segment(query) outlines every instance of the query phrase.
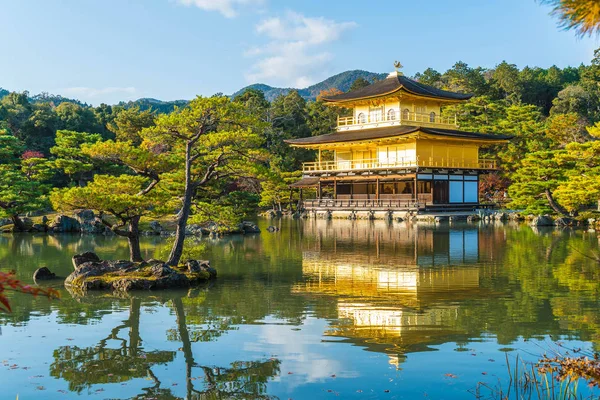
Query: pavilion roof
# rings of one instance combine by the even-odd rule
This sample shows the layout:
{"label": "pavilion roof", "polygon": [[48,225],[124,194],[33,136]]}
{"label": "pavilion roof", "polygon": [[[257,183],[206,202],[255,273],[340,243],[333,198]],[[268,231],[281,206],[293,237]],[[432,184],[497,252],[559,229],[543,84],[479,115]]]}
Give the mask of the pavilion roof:
{"label": "pavilion roof", "polygon": [[389,95],[402,90],[414,95],[432,98],[442,100],[467,100],[473,96],[472,94],[465,94],[452,92],[443,90],[427,85],[418,82],[400,74],[392,73],[387,78],[360,89],[346,93],[322,98],[323,101],[333,103],[354,101]]}
{"label": "pavilion roof", "polygon": [[398,126],[368,129],[359,130],[341,131],[318,136],[295,139],[285,140],[286,143],[296,146],[307,146],[336,143],[364,141],[389,138],[408,135],[420,132],[425,134],[444,137],[460,139],[467,139],[494,142],[507,141],[514,136],[497,134],[488,134],[455,130],[410,126],[402,126]]}

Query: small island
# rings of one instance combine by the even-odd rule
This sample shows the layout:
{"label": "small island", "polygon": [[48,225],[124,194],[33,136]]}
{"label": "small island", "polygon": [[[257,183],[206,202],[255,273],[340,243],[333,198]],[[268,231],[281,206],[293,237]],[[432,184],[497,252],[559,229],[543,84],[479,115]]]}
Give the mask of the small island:
{"label": "small island", "polygon": [[108,290],[119,291],[182,288],[197,286],[217,277],[217,271],[211,267],[208,261],[189,260],[183,264],[172,267],[160,260],[153,260],[138,262],[123,260],[112,261],[108,260],[101,260],[93,251],[73,256],[73,262],[75,269],[65,280],[65,285],[73,292],[85,293],[89,290]]}

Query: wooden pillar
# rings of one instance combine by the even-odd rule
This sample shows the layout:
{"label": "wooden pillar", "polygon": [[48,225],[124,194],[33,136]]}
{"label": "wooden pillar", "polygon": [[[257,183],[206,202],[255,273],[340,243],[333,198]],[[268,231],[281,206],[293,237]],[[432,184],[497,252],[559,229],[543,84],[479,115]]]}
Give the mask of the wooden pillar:
{"label": "wooden pillar", "polygon": [[322,156],[322,152],[320,147],[318,151],[318,156],[319,168],[321,168]]}
{"label": "wooden pillar", "polygon": [[319,200],[322,198],[322,185],[321,181],[319,181],[318,186],[318,191],[317,196]]}
{"label": "wooden pillar", "polygon": [[413,192],[413,196],[414,202],[418,202],[418,184],[417,175],[415,172],[414,183]]}
{"label": "wooden pillar", "polygon": [[376,181],[376,194],[375,192],[376,196],[375,199],[378,200],[379,200],[379,194],[380,190],[379,186],[380,186],[379,178],[377,176]]}
{"label": "wooden pillar", "polygon": [[337,179],[334,179],[334,199],[337,199]]}

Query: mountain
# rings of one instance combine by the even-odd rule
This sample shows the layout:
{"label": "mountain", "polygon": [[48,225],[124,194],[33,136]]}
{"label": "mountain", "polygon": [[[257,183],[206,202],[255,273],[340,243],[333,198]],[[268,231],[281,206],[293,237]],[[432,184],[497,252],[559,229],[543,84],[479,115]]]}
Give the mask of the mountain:
{"label": "mountain", "polygon": [[[247,86],[236,92],[231,96],[234,97],[242,93],[251,88],[259,90],[265,93],[267,100],[272,101],[280,95],[284,95],[293,90],[297,90],[301,96],[307,100],[315,100],[317,96],[321,91],[335,88],[344,92],[348,91],[353,82],[359,78],[363,78],[371,82],[385,78],[387,74],[376,73],[360,70],[353,70],[340,73],[328,78],[321,82],[302,89],[273,87],[265,84],[255,84]],[[185,107],[190,101],[184,100],[164,101],[152,98],[141,98],[134,101],[121,101],[117,105],[127,108],[138,107],[142,110],[152,109],[160,113],[171,113],[175,107]],[[35,103],[50,102],[57,105],[63,102],[69,102],[84,106],[88,105],[75,99],[66,98],[59,95],[54,95],[46,93],[30,96],[31,101]],[[8,94],[9,91],[0,87],[0,99]]]}
{"label": "mountain", "polygon": [[[82,106],[88,106],[88,104],[75,99],[66,98],[62,96],[50,94],[46,92],[44,92],[32,96],[28,94],[29,101],[32,103],[52,103],[56,106],[64,102],[73,103]],[[10,91],[0,87],[0,100],[6,96],[10,93]]]}
{"label": "mountain", "polygon": [[188,100],[184,100],[164,101],[152,98],[141,98],[134,101],[130,101],[126,102],[121,101],[118,105],[125,108],[138,107],[143,111],[149,109],[151,109],[160,113],[169,113],[173,111],[176,106],[181,108],[186,106],[189,102]]}
{"label": "mountain", "polygon": [[300,89],[290,88],[280,88],[274,87],[264,84],[255,84],[247,86],[236,92],[231,96],[234,97],[243,93],[249,89],[257,89],[264,93],[267,100],[272,101],[278,96],[287,94],[290,90],[297,90],[300,95],[307,100],[315,100],[317,96],[321,91],[335,88],[344,92],[348,90],[353,82],[358,78],[363,78],[371,81],[384,79],[388,74],[375,73],[362,70],[353,70],[340,73],[328,78],[321,82],[308,87]]}

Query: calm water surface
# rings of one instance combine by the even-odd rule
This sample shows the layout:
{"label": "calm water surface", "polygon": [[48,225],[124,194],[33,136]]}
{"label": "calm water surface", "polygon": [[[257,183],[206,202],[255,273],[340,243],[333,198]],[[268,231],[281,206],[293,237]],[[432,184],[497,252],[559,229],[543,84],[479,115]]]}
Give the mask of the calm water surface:
{"label": "calm water surface", "polygon": [[[393,224],[362,221],[280,221],[281,232],[266,233],[267,221],[261,221],[262,235],[190,241],[189,256],[209,259],[219,272],[219,279],[208,287],[187,291],[140,293],[116,298],[105,294],[76,298],[63,289],[61,301],[12,295],[13,314],[0,314],[0,398],[38,399],[93,398],[101,399],[252,398],[304,399],[308,398],[469,399],[480,381],[493,387],[506,378],[506,357],[534,360],[556,343],[596,351],[600,342],[600,266],[585,256],[600,250],[597,234],[583,231],[535,230],[527,226],[498,225],[440,226]],[[36,267],[46,266],[63,277],[72,271],[71,255],[91,249],[104,258],[126,258],[126,242],[118,238],[67,235],[61,236],[0,235],[0,270],[13,270],[27,283]],[[170,244],[163,238],[144,238],[143,247],[146,257],[164,258]]]}

